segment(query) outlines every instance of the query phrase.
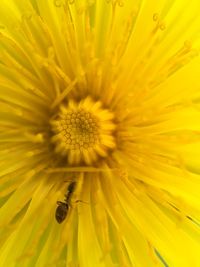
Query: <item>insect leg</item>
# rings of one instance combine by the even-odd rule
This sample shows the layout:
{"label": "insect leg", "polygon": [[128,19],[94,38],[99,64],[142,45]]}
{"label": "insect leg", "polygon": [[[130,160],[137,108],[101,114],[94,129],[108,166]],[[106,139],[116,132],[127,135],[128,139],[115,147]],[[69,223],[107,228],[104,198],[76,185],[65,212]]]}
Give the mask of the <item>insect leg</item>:
{"label": "insect leg", "polygon": [[57,204],[60,205],[67,204],[65,202],[57,201]]}

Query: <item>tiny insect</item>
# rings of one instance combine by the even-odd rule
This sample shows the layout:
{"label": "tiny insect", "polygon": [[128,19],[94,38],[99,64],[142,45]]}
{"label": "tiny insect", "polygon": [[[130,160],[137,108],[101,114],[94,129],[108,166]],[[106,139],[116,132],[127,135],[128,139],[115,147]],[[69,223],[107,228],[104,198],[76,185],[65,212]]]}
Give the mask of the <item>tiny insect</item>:
{"label": "tiny insect", "polygon": [[65,199],[64,202],[58,201],[57,200],[57,205],[58,205],[56,209],[55,216],[56,220],[59,224],[63,222],[66,219],[70,205],[71,205],[71,198],[76,186],[76,182],[74,181],[70,183],[68,187],[67,192],[65,195]]}

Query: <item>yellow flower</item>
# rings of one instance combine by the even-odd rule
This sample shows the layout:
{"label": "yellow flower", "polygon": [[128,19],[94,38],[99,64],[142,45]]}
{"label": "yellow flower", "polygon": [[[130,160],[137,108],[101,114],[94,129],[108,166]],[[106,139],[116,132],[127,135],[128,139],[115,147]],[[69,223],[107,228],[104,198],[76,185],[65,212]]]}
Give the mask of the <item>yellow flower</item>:
{"label": "yellow flower", "polygon": [[157,0],[2,0],[0,8],[0,191],[0,267],[150,267],[166,265],[170,267],[200,267],[200,262],[200,107],[200,29],[200,0]]}

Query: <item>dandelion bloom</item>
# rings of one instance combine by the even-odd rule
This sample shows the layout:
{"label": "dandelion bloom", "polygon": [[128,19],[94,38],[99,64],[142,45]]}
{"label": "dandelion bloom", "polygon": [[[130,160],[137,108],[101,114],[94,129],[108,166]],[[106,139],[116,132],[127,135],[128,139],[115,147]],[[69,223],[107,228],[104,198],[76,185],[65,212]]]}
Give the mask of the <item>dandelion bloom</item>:
{"label": "dandelion bloom", "polygon": [[200,267],[200,262],[200,130],[200,59],[199,55],[200,39],[200,0],[162,0],[158,1],[142,0],[2,0],[0,10],[0,174],[0,266],[17,267],[149,267],[159,266],[182,267]]}

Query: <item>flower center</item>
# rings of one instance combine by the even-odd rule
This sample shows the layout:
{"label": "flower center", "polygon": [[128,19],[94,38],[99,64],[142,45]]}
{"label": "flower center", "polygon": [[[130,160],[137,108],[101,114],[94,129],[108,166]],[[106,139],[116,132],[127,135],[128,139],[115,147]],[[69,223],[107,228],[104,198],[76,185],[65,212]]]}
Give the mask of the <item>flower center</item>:
{"label": "flower center", "polygon": [[84,163],[89,165],[96,161],[101,157],[106,157],[109,150],[112,150],[115,146],[115,140],[114,135],[115,125],[113,121],[114,116],[112,112],[106,109],[102,108],[102,105],[100,101],[95,102],[89,97],[88,97],[78,103],[70,99],[67,106],[62,105],[59,112],[56,117],[51,122],[54,135],[52,139],[55,145],[55,149],[57,153],[67,156],[69,164],[77,164]]}

